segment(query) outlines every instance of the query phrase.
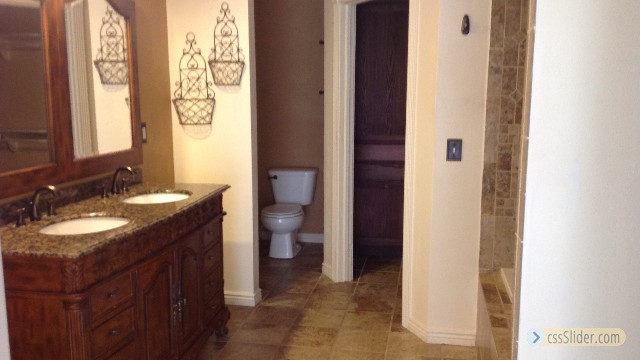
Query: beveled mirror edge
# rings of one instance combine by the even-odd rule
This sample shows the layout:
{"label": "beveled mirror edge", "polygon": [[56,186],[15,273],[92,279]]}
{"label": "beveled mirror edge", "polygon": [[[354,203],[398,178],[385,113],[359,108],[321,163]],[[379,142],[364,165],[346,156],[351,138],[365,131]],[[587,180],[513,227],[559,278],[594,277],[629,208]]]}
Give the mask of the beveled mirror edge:
{"label": "beveled mirror edge", "polygon": [[121,164],[135,166],[142,164],[142,143],[140,133],[140,118],[138,84],[135,21],[135,3],[131,0],[105,0],[125,18],[126,23],[130,81],[129,86],[130,96],[132,136],[132,149],[80,159],[74,159],[70,104],[64,14],[64,0],[41,0],[41,9],[46,88],[47,92],[47,120],[50,137],[49,145],[52,159],[50,163],[12,171],[0,174],[0,200],[22,194],[28,194],[38,187],[47,184],[59,184],[73,181],[111,171]]}

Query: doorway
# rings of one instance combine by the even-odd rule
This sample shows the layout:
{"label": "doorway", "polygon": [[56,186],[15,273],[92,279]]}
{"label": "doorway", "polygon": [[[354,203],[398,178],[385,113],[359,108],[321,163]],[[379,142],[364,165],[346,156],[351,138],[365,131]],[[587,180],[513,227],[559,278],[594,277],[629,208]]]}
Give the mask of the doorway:
{"label": "doorway", "polygon": [[[464,214],[464,220],[475,216],[480,204],[480,181],[454,191],[450,181],[451,175],[478,176],[482,170],[480,153],[481,143],[477,139],[481,122],[477,121],[468,124],[460,118],[453,124],[442,120],[442,109],[454,116],[458,107],[437,107],[439,73],[450,74],[456,67],[461,70],[456,84],[447,84],[443,89],[448,94],[458,88],[468,91],[470,95],[484,93],[476,70],[485,60],[485,56],[455,56],[468,50],[483,54],[485,47],[464,47],[458,43],[470,41],[461,34],[459,27],[446,27],[441,24],[457,22],[468,6],[483,19],[490,19],[490,10],[485,3],[457,4],[440,8],[440,2],[413,1],[409,0],[409,26],[407,87],[402,285],[402,325],[425,341],[464,345],[473,344],[475,339],[472,329],[476,312],[474,306],[478,288],[465,286],[450,287],[444,277],[436,275],[442,270],[444,274],[453,266],[472,279],[477,275],[477,240],[472,232],[479,231],[479,225],[465,220],[465,226],[459,226],[459,221],[447,221]],[[327,115],[325,126],[326,176],[327,201],[325,220],[327,232],[331,240],[325,244],[325,262],[322,269],[333,281],[350,281],[353,277],[353,149],[354,113],[353,94],[354,90],[355,38],[356,5],[367,1],[361,0],[334,0],[325,2],[325,8],[334,14],[325,28],[333,42],[325,56],[330,71],[326,77],[325,107]],[[447,130],[458,129],[477,141],[468,142],[464,166],[444,162]],[[457,309],[447,312],[455,315],[469,331],[452,333],[438,330],[448,328],[453,319],[444,315],[452,306]],[[477,102],[468,115],[475,119],[483,117],[484,105]],[[441,55],[448,55],[445,69],[439,67]],[[428,325],[426,319],[436,311],[440,315],[436,324],[433,317]],[[455,213],[434,211],[439,208],[453,209],[450,205],[456,205]],[[451,246],[451,239],[446,233],[461,235],[454,237],[459,246]],[[473,75],[475,86],[469,87],[465,78]],[[452,42],[440,42],[444,30]],[[452,96],[452,104],[462,102],[461,98]],[[458,299],[472,306],[460,307]],[[430,285],[446,288],[444,293]],[[475,204],[469,207],[468,198]],[[452,297],[456,299],[455,303],[448,300]],[[455,194],[453,200],[447,194]]]}
{"label": "doorway", "polygon": [[408,0],[376,0],[356,6],[355,84],[354,89],[354,188],[353,225],[354,256],[402,256],[403,216],[407,75],[408,25],[409,5]]}

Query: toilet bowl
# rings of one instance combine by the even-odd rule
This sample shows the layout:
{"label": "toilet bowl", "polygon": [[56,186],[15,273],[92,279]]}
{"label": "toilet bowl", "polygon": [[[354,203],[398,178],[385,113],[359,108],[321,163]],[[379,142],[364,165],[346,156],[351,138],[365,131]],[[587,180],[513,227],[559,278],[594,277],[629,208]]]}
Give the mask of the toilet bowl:
{"label": "toilet bowl", "polygon": [[264,208],[261,213],[261,221],[264,227],[272,232],[269,256],[273,258],[286,259],[295,257],[301,249],[301,245],[296,243],[297,232],[304,220],[304,213],[301,206],[297,204],[274,204]]}
{"label": "toilet bowl", "polygon": [[303,223],[304,217],[302,206],[312,204],[317,170],[306,168],[280,168],[269,170],[269,177],[272,187],[276,204],[265,207],[261,212],[260,218],[263,226],[271,232],[271,240],[269,256],[273,258],[286,259],[295,257],[302,247],[297,243],[297,234]]}

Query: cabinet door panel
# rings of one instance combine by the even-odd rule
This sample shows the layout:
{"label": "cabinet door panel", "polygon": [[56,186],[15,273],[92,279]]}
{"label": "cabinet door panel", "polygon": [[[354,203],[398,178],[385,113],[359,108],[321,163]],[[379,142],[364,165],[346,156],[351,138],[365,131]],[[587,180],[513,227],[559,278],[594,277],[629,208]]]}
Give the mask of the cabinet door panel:
{"label": "cabinet door panel", "polygon": [[140,335],[144,359],[167,359],[176,357],[176,339],[174,331],[177,313],[174,308],[173,294],[174,278],[174,264],[173,251],[167,251],[162,255],[147,263],[139,269],[138,278],[139,283],[138,290],[138,311],[140,330]]}
{"label": "cabinet door panel", "polygon": [[188,236],[179,248],[179,276],[180,280],[179,303],[180,312],[179,317],[180,343],[181,351],[185,350],[199,334],[202,327],[201,306],[201,290],[200,283],[202,278],[201,273],[200,259],[202,252],[200,247],[201,243],[201,231],[197,231]]}

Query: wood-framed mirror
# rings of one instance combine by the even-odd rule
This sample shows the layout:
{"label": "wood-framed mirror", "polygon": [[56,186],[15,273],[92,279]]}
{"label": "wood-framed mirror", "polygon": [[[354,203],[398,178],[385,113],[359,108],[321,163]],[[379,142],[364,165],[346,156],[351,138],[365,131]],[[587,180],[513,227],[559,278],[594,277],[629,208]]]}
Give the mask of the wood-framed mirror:
{"label": "wood-framed mirror", "polygon": [[[0,117],[0,199],[26,194],[45,184],[59,184],[110,172],[120,165],[138,165],[142,163],[142,149],[136,62],[134,0],[0,0],[0,78],[8,91],[0,92],[0,104],[5,101],[8,115]],[[119,54],[103,48],[113,46],[120,49]],[[112,68],[106,76],[100,70],[107,65]],[[21,163],[12,157],[20,157],[29,159]],[[119,57],[123,57],[121,64],[111,64]],[[24,156],[30,150],[38,156]],[[30,120],[39,114],[42,120]],[[3,16],[8,17],[12,21],[1,21]],[[6,86],[7,81],[13,82],[14,86]]]}

